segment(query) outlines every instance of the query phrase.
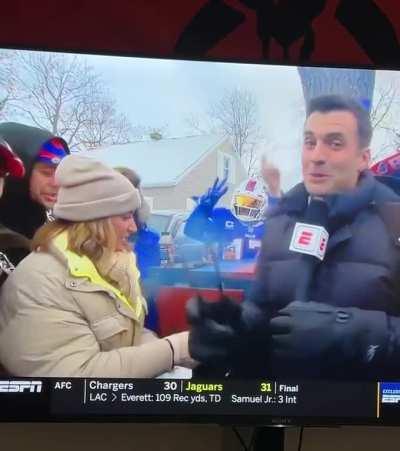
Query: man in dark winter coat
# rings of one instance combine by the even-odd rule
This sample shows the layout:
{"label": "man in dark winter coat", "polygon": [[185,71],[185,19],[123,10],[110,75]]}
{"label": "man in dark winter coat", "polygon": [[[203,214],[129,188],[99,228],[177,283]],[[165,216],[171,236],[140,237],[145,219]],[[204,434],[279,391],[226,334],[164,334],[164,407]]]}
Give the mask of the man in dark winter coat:
{"label": "man in dark winter coat", "polygon": [[[8,229],[0,224],[0,286],[17,263],[30,251],[29,246],[29,240],[17,233]],[[2,196],[5,184],[10,181],[10,177],[17,182],[25,175],[25,169],[23,163],[13,151],[7,142],[0,138],[0,199]]]}
{"label": "man in dark winter coat", "polygon": [[50,131],[34,127],[12,122],[0,124],[0,137],[7,141],[24,163],[26,170],[23,180],[16,181],[12,180],[6,185],[3,197],[0,201],[0,222],[10,229],[19,233],[31,240],[36,230],[50,217],[52,208],[57,198],[58,187],[54,181],[55,170],[61,159],[69,153],[68,145],[62,138],[54,136]]}
{"label": "man in dark winter coat", "polygon": [[[0,224],[0,285],[2,285],[10,273],[14,270],[15,266],[30,250],[30,244],[28,239],[21,235],[7,228]],[[9,145],[5,140],[0,138],[0,198],[2,197],[5,184],[9,182],[12,177],[18,184],[18,179],[21,179],[25,173],[25,169],[22,161],[13,151]],[[0,362],[0,377],[7,374]]]}
{"label": "man in dark winter coat", "polygon": [[[226,298],[218,308],[200,299],[191,301],[188,317],[192,324],[190,347],[192,357],[209,365],[232,370],[233,374],[253,376],[346,379],[364,380],[400,376],[400,250],[398,246],[400,233],[400,198],[389,188],[376,180],[369,171],[370,153],[369,147],[372,131],[368,113],[354,101],[337,96],[325,96],[311,100],[307,110],[302,153],[303,182],[288,192],[268,218],[268,233],[264,238],[258,265],[257,277],[252,295],[240,307]],[[310,223],[320,233],[319,250],[323,251],[314,261],[299,250],[298,243],[306,245],[311,235]],[[297,241],[296,234],[303,227],[303,233]],[[319,205],[316,215],[312,215],[314,205]]]}

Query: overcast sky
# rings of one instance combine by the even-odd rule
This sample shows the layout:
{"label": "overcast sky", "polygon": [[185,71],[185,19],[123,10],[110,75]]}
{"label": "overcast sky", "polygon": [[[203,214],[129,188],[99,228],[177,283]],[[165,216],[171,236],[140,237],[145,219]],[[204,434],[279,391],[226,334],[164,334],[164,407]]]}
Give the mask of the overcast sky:
{"label": "overcast sky", "polygon": [[[260,153],[266,151],[273,162],[279,165],[283,175],[284,189],[300,180],[300,170],[299,161],[302,127],[304,122],[303,107],[303,96],[299,77],[295,67],[265,65],[179,61],[91,55],[81,55],[104,79],[117,103],[119,110],[127,115],[133,126],[138,125],[159,127],[167,125],[168,136],[182,136],[194,133],[189,129],[185,119],[191,114],[200,115],[206,114],[211,104],[219,99],[225,91],[237,87],[249,90],[255,95],[259,106],[259,120],[264,140],[258,149]],[[399,74],[382,73],[377,75],[377,86],[382,86],[382,81]],[[382,146],[383,138],[380,136],[375,146]]]}
{"label": "overcast sky", "polygon": [[298,172],[298,150],[303,119],[301,115],[302,95],[301,86],[296,68],[290,67],[206,62],[201,62],[91,56],[88,61],[102,74],[109,85],[120,107],[129,117],[133,124],[156,126],[168,125],[168,134],[172,136],[180,136],[194,133],[188,126],[185,119],[191,114],[202,116],[207,114],[211,104],[220,98],[225,91],[237,87],[251,91],[256,97],[259,107],[259,119],[265,143],[259,146],[259,152],[267,151],[272,161],[280,165],[285,179]]}

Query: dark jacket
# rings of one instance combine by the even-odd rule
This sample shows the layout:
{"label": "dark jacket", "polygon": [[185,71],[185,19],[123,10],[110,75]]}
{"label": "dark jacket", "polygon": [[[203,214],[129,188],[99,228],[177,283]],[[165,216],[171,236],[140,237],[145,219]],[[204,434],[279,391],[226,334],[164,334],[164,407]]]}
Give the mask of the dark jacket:
{"label": "dark jacket", "polygon": [[23,236],[15,232],[0,225],[0,287],[8,276],[11,265],[15,267],[24,257],[30,253],[30,240]]}
{"label": "dark jacket", "polygon": [[[398,240],[400,233],[396,236],[391,233],[379,209],[390,202],[400,203],[400,199],[392,190],[377,181],[369,174],[364,174],[356,190],[349,193],[332,196],[328,199],[329,211],[328,227],[330,235],[324,260],[316,266],[309,290],[311,301],[343,307],[356,307],[367,310],[384,312],[387,316],[387,326],[395,344],[400,352],[400,300],[399,294],[400,272],[400,251]],[[301,268],[304,263],[302,254],[290,251],[289,247],[295,223],[303,221],[308,202],[308,195],[303,184],[299,184],[284,196],[280,204],[270,215],[268,222],[268,233],[264,238],[258,265],[257,279],[249,302],[256,304],[269,317],[273,316],[281,309],[295,300],[296,287],[302,276]],[[266,354],[262,366],[266,375],[270,377],[307,377],[360,378],[367,377],[360,368],[345,364],[325,371],[323,363],[320,367],[307,366],[293,361],[272,360]],[[375,369],[381,374],[392,374],[393,367]],[[396,369],[400,371],[400,360],[394,363]]]}
{"label": "dark jacket", "polygon": [[[0,124],[0,136],[8,142],[11,147],[23,161],[26,171],[25,178],[21,180],[9,178],[7,181],[3,195],[0,201],[0,222],[8,228],[21,234],[30,239],[38,228],[46,222],[46,209],[41,205],[31,199],[29,192],[29,182],[34,162],[37,155],[42,145],[49,140],[55,137],[53,134],[46,130],[17,123],[8,122]],[[64,141],[66,152],[69,153],[67,144]]]}

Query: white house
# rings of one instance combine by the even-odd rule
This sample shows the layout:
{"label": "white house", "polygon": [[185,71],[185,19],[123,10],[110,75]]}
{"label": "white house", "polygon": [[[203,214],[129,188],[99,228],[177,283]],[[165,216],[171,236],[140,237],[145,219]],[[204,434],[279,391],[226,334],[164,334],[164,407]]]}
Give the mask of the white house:
{"label": "white house", "polygon": [[80,152],[99,160],[113,167],[122,166],[133,169],[141,176],[143,193],[153,210],[165,209],[184,210],[189,210],[193,208],[192,196],[198,196],[204,193],[213,183],[216,178],[227,178],[229,189],[227,193],[221,200],[219,205],[229,206],[232,192],[236,185],[246,178],[245,168],[235,153],[229,137],[213,134],[205,135],[174,138],[163,138],[159,135],[149,139],[121,145],[114,145],[102,148]]}

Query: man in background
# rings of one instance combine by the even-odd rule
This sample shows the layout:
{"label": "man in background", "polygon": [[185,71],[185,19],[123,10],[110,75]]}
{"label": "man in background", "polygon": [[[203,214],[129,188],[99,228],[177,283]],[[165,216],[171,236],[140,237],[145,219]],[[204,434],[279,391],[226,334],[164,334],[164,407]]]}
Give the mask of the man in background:
{"label": "man in background", "polygon": [[[23,236],[6,228],[0,224],[0,286],[14,268],[17,263],[30,252],[29,241]],[[12,178],[18,183],[18,180],[21,180],[25,173],[25,169],[22,162],[13,151],[7,142],[0,138],[0,198],[2,197],[5,184]]]}
{"label": "man in background", "polygon": [[141,180],[139,175],[132,169],[124,167],[116,167],[115,169],[127,178],[131,182],[134,187],[138,189],[141,197],[141,206],[135,213],[135,217],[134,217],[138,230],[133,238],[132,236],[133,249],[136,255],[138,268],[141,274],[141,279],[146,279],[149,274],[149,268],[152,266],[160,266],[160,248],[159,243],[160,237],[158,233],[148,227],[146,223],[150,215],[150,208],[144,197],[140,187]]}
{"label": "man in background", "polygon": [[141,179],[138,173],[131,168],[123,167],[116,167],[115,169],[127,178],[139,192],[141,199],[141,207],[135,212],[134,217],[137,228],[137,232],[131,237],[130,241],[137,260],[137,264],[140,274],[143,291],[147,300],[148,309],[148,313],[145,320],[145,324],[147,328],[154,331],[158,331],[158,312],[155,300],[155,294],[153,285],[149,280],[149,271],[152,266],[160,266],[161,261],[160,248],[160,235],[154,230],[148,227],[146,223],[150,215],[150,207],[144,198],[143,194],[140,187]]}
{"label": "man in background", "polygon": [[57,198],[58,187],[54,179],[54,173],[61,159],[70,153],[67,143],[62,138],[54,136],[50,131],[18,123],[9,122],[0,124],[0,137],[5,140],[24,163],[26,173],[23,179],[16,181],[12,179],[6,185],[3,197],[0,201],[0,222],[10,229],[23,235],[29,239],[33,237],[35,231],[51,217],[52,208]]}

